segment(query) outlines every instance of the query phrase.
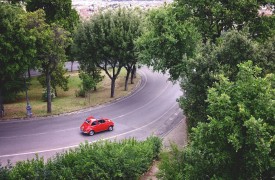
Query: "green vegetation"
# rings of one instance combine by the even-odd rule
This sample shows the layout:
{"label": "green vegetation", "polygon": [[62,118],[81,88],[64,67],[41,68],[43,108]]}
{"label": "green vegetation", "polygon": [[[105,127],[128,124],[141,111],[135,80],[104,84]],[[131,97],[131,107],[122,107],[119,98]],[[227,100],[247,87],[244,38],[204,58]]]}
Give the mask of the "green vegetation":
{"label": "green vegetation", "polygon": [[134,139],[126,139],[118,142],[102,141],[90,144],[87,142],[74,149],[57,155],[45,163],[44,162],[43,158],[38,158],[31,160],[19,162],[13,167],[0,167],[0,179],[14,180],[23,179],[29,180],[38,179],[50,179],[48,180],[57,179],[138,179],[143,173],[147,171],[150,166],[152,161],[157,158],[161,148],[161,140],[156,137],[150,137],[141,142]]}
{"label": "green vegetation", "polygon": [[[46,88],[47,108],[47,112],[51,113],[52,109],[51,104],[51,88],[56,89],[56,86],[66,87],[67,80],[64,77],[65,72],[59,73],[57,71],[62,68],[67,57],[66,52],[71,43],[70,32],[72,32],[79,19],[76,10],[73,10],[71,6],[71,0],[62,1],[54,3],[46,1],[41,1],[31,0],[27,2],[27,13],[24,9],[24,0],[20,6],[19,1],[12,1],[11,5],[8,1],[0,1],[0,8],[1,12],[0,17],[1,33],[0,40],[0,63],[1,67],[0,90],[0,115],[1,119],[5,115],[4,102],[6,97],[16,97],[17,94],[25,89],[24,80],[25,73],[31,69],[37,69],[46,77],[41,81]],[[51,84],[51,78],[53,82]]]}
{"label": "green vegetation", "polygon": [[237,30],[239,31],[246,27],[249,27],[249,32],[253,38],[255,38],[261,41],[267,39],[274,31],[275,25],[274,20],[274,16],[267,17],[258,15],[258,11],[260,7],[269,4],[271,8],[274,4],[274,0],[243,1],[243,0],[226,1],[212,0],[175,0],[175,14],[180,21],[188,21],[194,24],[202,36],[202,41],[205,43],[210,40],[211,42],[215,42],[223,33],[232,30]]}
{"label": "green vegetation", "polygon": [[4,101],[8,101],[15,97],[19,92],[24,90],[24,80],[23,76],[27,69],[30,64],[29,58],[34,57],[35,51],[35,38],[30,35],[27,30],[23,28],[23,24],[21,23],[25,17],[23,9],[16,6],[12,6],[6,3],[0,2],[0,59],[0,119],[4,114]]}
{"label": "green vegetation", "polygon": [[208,96],[207,101],[209,105],[207,109],[208,117],[208,122],[200,123],[192,129],[190,145],[180,152],[175,146],[172,153],[162,155],[162,160],[160,166],[161,172],[159,176],[165,179],[175,179],[172,177],[178,177],[178,179],[206,179],[210,178],[217,179],[271,179],[274,175],[275,143],[274,145],[275,133],[275,123],[274,119],[275,111],[274,96],[275,92],[274,87],[275,78],[274,74],[269,74],[264,77],[260,77],[261,69],[256,66],[252,66],[252,62],[250,61],[238,65],[239,70],[235,80],[231,81],[221,73],[217,78],[218,80],[212,87],[208,89]]}
{"label": "green vegetation", "polygon": [[275,66],[271,64],[272,58],[273,50],[265,48],[266,44],[272,43],[272,39],[267,40],[264,44],[258,42],[250,38],[247,32],[242,32],[232,31],[224,34],[216,44],[209,43],[205,44],[200,44],[200,46],[197,50],[197,55],[193,58],[185,58],[186,70],[181,73],[181,77],[183,78],[181,85],[187,95],[180,98],[180,104],[188,117],[189,121],[189,127],[195,127],[198,123],[207,121],[207,115],[206,109],[208,105],[206,101],[208,87],[211,87],[216,80],[215,76],[221,72],[231,80],[234,80],[238,71],[237,65],[248,60],[252,60],[254,64],[262,68],[263,68],[262,75],[266,74],[268,72],[275,72]]}
{"label": "green vegetation", "polygon": [[[66,59],[65,52],[72,50],[73,55],[72,60],[78,59],[81,65],[81,70],[89,76],[82,76],[82,89],[86,92],[98,86],[99,90],[94,92],[84,100],[75,101],[76,82],[80,82],[79,78],[72,75],[68,80],[69,91],[58,94],[53,103],[55,113],[67,111],[58,107],[63,104],[71,104],[75,107],[83,107],[102,98],[99,93],[104,92],[104,88],[110,86],[112,98],[114,94],[114,88],[123,81],[116,82],[124,66],[127,70],[125,83],[138,60],[162,72],[169,72],[171,81],[179,81],[185,95],[179,98],[179,104],[184,111],[189,122],[190,144],[183,150],[178,150],[175,146],[171,154],[163,154],[162,159],[160,177],[167,179],[271,179],[275,177],[275,152],[274,119],[275,115],[274,104],[274,84],[275,58],[274,53],[275,43],[275,16],[263,16],[258,14],[259,7],[267,5],[274,8],[274,1],[259,0],[259,1],[177,0],[172,4],[144,13],[145,24],[140,21],[144,19],[139,12],[121,8],[114,11],[99,12],[88,22],[81,23],[74,33],[73,28],[78,21],[73,10],[71,12],[71,0],[60,1],[54,5],[47,1],[29,0],[26,8],[35,12],[25,12],[18,6],[4,2],[0,2],[0,26],[5,28],[0,28],[0,116],[3,116],[4,109],[3,102],[5,97],[13,97],[24,89],[23,81],[24,73],[31,68],[38,68],[44,73],[47,84],[47,110],[51,113],[51,98],[50,94],[51,86],[59,91],[56,86],[66,87],[66,80],[61,78],[65,73],[54,73]],[[45,104],[40,101],[36,104],[32,101],[34,97],[41,99],[42,88],[38,92],[37,80],[32,80],[29,92],[33,109],[37,115],[45,114]],[[130,170],[130,175],[124,176],[121,171],[116,169],[113,173],[113,177],[129,178],[136,177],[136,172]],[[70,169],[61,168],[60,172],[65,174],[65,178],[81,172],[83,168],[78,172],[74,172]],[[100,68],[111,81],[101,81]],[[45,167],[38,159],[32,168]],[[103,178],[111,178],[103,170],[98,169]],[[73,33],[73,40],[74,44],[71,49],[71,36],[66,31]],[[22,97],[20,107],[25,112]],[[35,11],[40,7],[45,7],[45,13],[41,10]],[[135,163],[128,167],[135,169]],[[87,163],[88,168],[95,165]],[[54,82],[50,82],[50,78],[55,78]],[[86,174],[85,178],[89,178],[91,174]],[[8,174],[5,168],[1,171]],[[6,110],[10,114],[8,104]],[[38,171],[27,175],[35,175]],[[11,112],[18,108],[12,107]],[[130,155],[127,160],[132,161]],[[17,0],[10,1],[16,4]]]}
{"label": "green vegetation", "polygon": [[193,57],[196,53],[195,49],[197,45],[200,41],[200,35],[197,31],[194,25],[188,21],[179,21],[177,17],[177,13],[174,7],[170,5],[156,9],[152,9],[146,17],[145,27],[144,33],[137,39],[136,44],[138,51],[139,59],[145,64],[149,66],[153,66],[154,70],[160,71],[164,73],[168,71],[172,80],[178,80],[179,77],[182,71],[185,71],[183,58],[184,56]]}
{"label": "green vegetation", "polygon": [[[275,143],[274,138],[274,73],[275,69],[274,42],[275,33],[274,29],[275,25],[274,16],[262,16],[257,13],[264,4],[274,8],[274,2],[260,1],[246,1],[238,0],[234,1],[198,0],[177,0],[173,3],[149,12],[146,16],[145,28],[147,31],[141,35],[136,42],[139,52],[139,58],[148,65],[152,65],[156,71],[170,72],[170,78],[175,81],[180,81],[184,95],[178,100],[188,120],[190,143],[183,151],[175,149],[171,153],[163,156],[160,175],[163,179],[269,179],[274,178],[275,161],[274,154]],[[222,80],[216,77],[227,77]],[[258,72],[258,67],[263,70]],[[213,88],[218,92],[214,93]]]}
{"label": "green vegetation", "polygon": [[127,90],[129,75],[137,61],[136,50],[134,44],[135,39],[140,36],[141,32],[140,28],[141,20],[140,12],[129,8],[119,8],[114,10],[109,8],[107,11],[100,11],[92,16],[89,21],[84,22],[80,24],[74,35],[74,44],[72,48],[76,58],[79,61],[81,70],[93,77],[97,77],[97,73],[98,69],[103,70],[111,81],[111,91],[110,96],[114,98],[116,80],[122,68],[125,67],[127,70],[125,85],[125,90]]}

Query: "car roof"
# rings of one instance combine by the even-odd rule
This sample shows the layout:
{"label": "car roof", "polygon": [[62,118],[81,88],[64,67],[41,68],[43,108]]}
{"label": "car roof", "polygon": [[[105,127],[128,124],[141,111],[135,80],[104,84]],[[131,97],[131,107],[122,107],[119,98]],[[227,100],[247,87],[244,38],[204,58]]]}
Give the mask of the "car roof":
{"label": "car roof", "polygon": [[87,119],[93,122],[94,121],[98,120],[103,119],[103,118],[91,116],[90,116],[88,117],[87,118]]}

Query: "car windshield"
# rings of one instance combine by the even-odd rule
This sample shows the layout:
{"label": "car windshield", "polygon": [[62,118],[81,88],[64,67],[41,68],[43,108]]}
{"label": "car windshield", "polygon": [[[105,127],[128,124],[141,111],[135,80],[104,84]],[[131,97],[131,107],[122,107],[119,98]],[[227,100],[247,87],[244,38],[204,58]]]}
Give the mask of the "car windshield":
{"label": "car windshield", "polygon": [[87,119],[84,121],[89,124],[90,124],[91,121]]}

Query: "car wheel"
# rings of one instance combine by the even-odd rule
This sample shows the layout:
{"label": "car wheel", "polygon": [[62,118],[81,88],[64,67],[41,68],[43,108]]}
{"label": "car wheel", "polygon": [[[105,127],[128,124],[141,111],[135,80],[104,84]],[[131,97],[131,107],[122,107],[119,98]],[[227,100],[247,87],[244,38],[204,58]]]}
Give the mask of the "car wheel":
{"label": "car wheel", "polygon": [[111,131],[113,130],[113,126],[109,126],[108,130]]}
{"label": "car wheel", "polygon": [[93,136],[95,134],[94,131],[90,131],[89,134],[91,136]]}

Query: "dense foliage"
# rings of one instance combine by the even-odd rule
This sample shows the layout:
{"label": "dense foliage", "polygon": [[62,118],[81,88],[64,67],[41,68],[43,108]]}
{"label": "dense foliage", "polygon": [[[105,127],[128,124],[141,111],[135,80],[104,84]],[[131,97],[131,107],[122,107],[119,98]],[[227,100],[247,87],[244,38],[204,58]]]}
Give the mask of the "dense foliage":
{"label": "dense foliage", "polygon": [[22,22],[25,18],[26,14],[20,7],[14,6],[1,2],[0,3],[0,65],[0,117],[4,116],[4,104],[3,106],[4,96],[6,100],[11,99],[8,97],[15,97],[18,92],[25,90],[24,81],[24,74],[27,70],[30,64],[29,58],[33,57],[36,51],[35,42],[35,38],[23,27]]}
{"label": "dense foliage", "polygon": [[[60,83],[58,84],[58,79],[60,79],[59,75],[64,76],[64,73],[61,72],[55,72],[60,68],[63,68],[66,61],[66,49],[69,45],[70,39],[67,31],[55,24],[48,25],[42,21],[42,23],[37,25],[35,34],[37,34],[36,45],[38,47],[37,51],[37,55],[36,57],[39,61],[39,68],[38,68],[45,77],[46,86],[47,92],[47,113],[51,113],[52,110],[51,105],[51,79],[55,77],[53,84],[54,85],[60,85]],[[65,86],[67,86],[67,80],[61,83],[62,88],[62,83],[66,83]],[[52,75],[55,73],[56,77]],[[62,78],[65,79],[67,78]]]}
{"label": "dense foliage", "polygon": [[[155,70],[170,73],[171,80],[180,80],[184,95],[178,100],[187,118],[189,129],[193,128],[190,138],[190,144],[183,152],[174,148],[171,154],[165,155],[161,165],[161,177],[167,179],[261,179],[274,177],[274,126],[274,75],[267,75],[275,71],[274,64],[274,16],[263,16],[257,13],[261,5],[267,5],[274,8],[273,2],[259,1],[234,1],[198,0],[192,1],[178,0],[171,5],[149,12],[146,21],[147,31],[138,39],[137,44],[140,50],[139,58],[148,65],[152,65]],[[250,64],[263,68],[261,72]],[[223,76],[228,78],[216,79]],[[243,63],[250,59],[250,63]],[[199,36],[203,37],[200,42]]]}
{"label": "dense foliage", "polygon": [[136,50],[133,43],[135,39],[139,36],[140,32],[139,28],[140,22],[139,14],[137,10],[132,9],[128,8],[119,8],[114,10],[110,9],[105,11],[101,11],[91,17],[91,19],[87,22],[83,22],[79,27],[75,34],[74,39],[75,44],[73,48],[75,55],[81,65],[82,69],[86,65],[90,69],[84,69],[82,70],[88,73],[92,72],[91,68],[92,69],[96,70],[96,67],[102,69],[111,80],[111,97],[114,97],[115,87],[115,83],[118,76],[122,68],[128,64],[129,72],[137,60],[136,54]]}
{"label": "dense foliage", "polygon": [[[72,8],[72,0],[26,0],[26,7],[27,11],[33,12],[42,9],[44,10],[45,14],[46,23],[50,24],[53,23],[57,24],[64,29],[72,34],[76,27],[80,21],[80,19],[79,15],[76,10],[76,9]],[[70,46],[66,48],[66,55],[70,57],[68,60],[72,62],[73,65],[74,60],[75,59],[70,56],[72,56],[71,52],[71,48]]]}
{"label": "dense foliage", "polygon": [[153,159],[157,158],[161,147],[161,140],[156,137],[150,137],[143,141],[138,141],[134,139],[126,139],[118,142],[102,141],[90,144],[88,143],[82,144],[74,150],[71,150],[61,154],[57,154],[54,158],[44,163],[43,158],[37,158],[32,160],[19,162],[13,167],[0,167],[0,179],[9,179],[13,180],[22,179],[30,180],[37,179],[50,179],[48,180],[57,179],[136,179],[142,175],[150,166]]}
{"label": "dense foliage", "polygon": [[224,34],[216,44],[207,43],[202,45],[197,51],[198,52],[194,58],[186,58],[184,59],[186,66],[185,71],[181,72],[181,86],[185,93],[185,95],[180,98],[180,103],[188,118],[190,127],[194,127],[199,122],[205,122],[207,118],[206,108],[208,103],[205,101],[207,97],[207,89],[212,86],[215,81],[214,76],[222,71],[230,80],[234,80],[238,71],[237,64],[248,60],[252,60],[254,64],[263,68],[262,76],[268,72],[274,72],[275,68],[274,63],[274,42],[272,37],[263,44],[257,42],[250,39],[248,34],[244,32],[231,31]]}
{"label": "dense foliage", "polygon": [[[67,91],[69,90],[68,85],[69,80],[69,76],[66,76],[67,71],[68,70],[64,68],[62,63],[60,63],[56,68],[56,69],[51,75],[51,88],[54,90],[50,93],[54,93],[56,98],[58,96],[57,89],[57,87],[60,87],[63,91]],[[38,80],[42,86],[42,87],[46,89],[46,85],[47,85],[45,76],[44,75],[40,75],[39,77],[38,75]]]}
{"label": "dense foliage", "polygon": [[72,0],[27,0],[26,8],[28,12],[29,11],[33,12],[40,9],[43,9],[46,15],[46,23],[51,24],[51,23],[55,23],[59,25],[71,33],[72,33],[75,28],[79,22],[79,16],[76,10],[72,8]]}
{"label": "dense foliage", "polygon": [[200,36],[193,24],[187,21],[178,21],[177,15],[174,11],[174,8],[171,6],[166,6],[150,11],[146,17],[145,29],[143,34],[137,39],[136,44],[139,51],[139,57],[143,63],[153,67],[155,70],[160,71],[164,73],[168,71],[171,77],[171,79],[176,80],[178,79],[183,68],[185,62],[182,60],[183,56],[193,57],[195,53],[196,44],[199,43]]}
{"label": "dense foliage", "polygon": [[[203,38],[204,44],[209,40],[214,42],[220,37],[222,33],[233,29],[238,31],[243,29],[244,27],[249,26],[250,28],[250,33],[254,38],[263,39],[267,39],[274,31],[275,26],[274,21],[274,16],[268,17],[259,15],[258,11],[260,7],[268,4],[269,2],[271,7],[274,2],[269,0],[248,1],[238,0],[230,1],[208,0],[176,0],[176,9],[183,9],[188,8],[190,13],[190,18],[187,18],[197,27]],[[186,20],[179,15],[180,20]]]}
{"label": "dense foliage", "polygon": [[274,119],[275,115],[274,95],[275,91],[274,86],[275,78],[274,74],[269,74],[264,77],[260,77],[261,69],[256,66],[252,66],[252,62],[250,61],[238,65],[239,71],[235,79],[231,81],[222,74],[218,76],[218,80],[213,87],[208,89],[208,97],[207,101],[209,105],[207,108],[208,118],[208,122],[199,123],[197,127],[192,129],[190,145],[181,152],[175,148],[173,152],[170,156],[164,154],[162,163],[160,167],[162,169],[160,176],[166,179],[172,179],[176,177],[179,179],[243,179],[273,179],[275,170],[275,158],[274,154],[275,146],[275,123]]}
{"label": "dense foliage", "polygon": [[[72,28],[77,21],[77,18],[73,21],[66,19],[60,14],[50,21],[47,21],[52,24],[47,24],[43,8],[33,12],[27,12],[23,9],[24,4],[17,4],[21,1],[12,1],[11,3],[4,1],[0,3],[0,24],[1,28],[0,39],[0,61],[1,75],[0,82],[0,117],[4,116],[4,110],[3,101],[11,98],[15,99],[17,93],[27,89],[28,83],[25,83],[26,81],[25,73],[31,69],[39,69],[44,76],[44,81],[42,77],[43,86],[47,88],[47,93],[51,94],[50,89],[50,84],[56,91],[56,86],[59,86],[65,90],[67,89],[67,79],[64,75],[65,71],[57,71],[64,67],[63,66],[66,59],[66,51],[70,43],[69,33],[59,26],[65,27],[72,31]],[[51,113],[51,103],[49,98],[47,101],[47,111]],[[62,7],[67,13],[67,8],[71,8],[71,3],[66,3],[66,8]],[[56,20],[59,25],[52,23]],[[73,9],[72,14],[77,13]],[[51,77],[53,82],[51,83],[50,82]],[[31,1],[26,2],[31,4]]]}

